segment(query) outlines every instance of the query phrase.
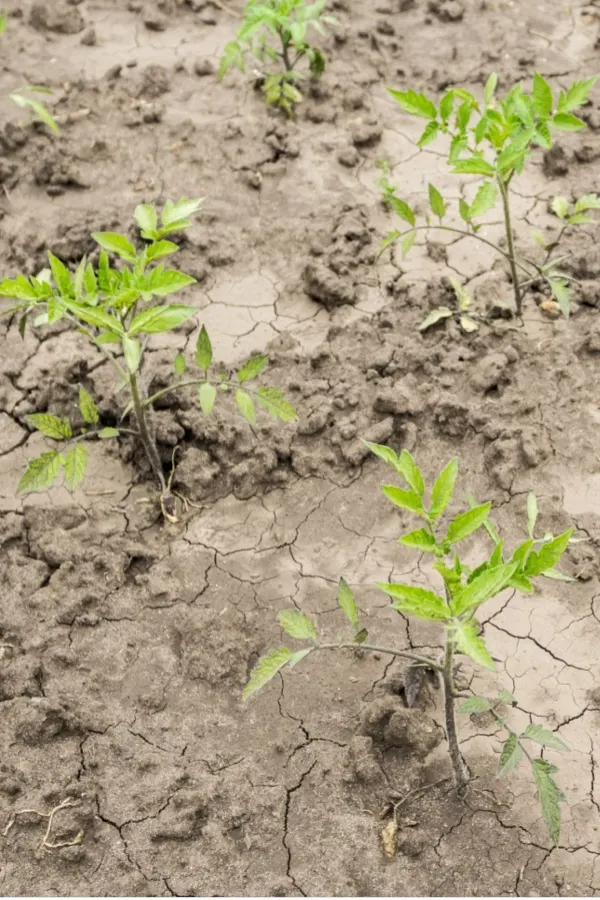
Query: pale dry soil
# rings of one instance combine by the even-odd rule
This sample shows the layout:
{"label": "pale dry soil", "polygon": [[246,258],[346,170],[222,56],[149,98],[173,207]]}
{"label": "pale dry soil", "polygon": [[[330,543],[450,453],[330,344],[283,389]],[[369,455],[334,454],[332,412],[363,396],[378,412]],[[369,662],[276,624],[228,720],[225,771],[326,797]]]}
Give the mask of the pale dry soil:
{"label": "pale dry soil", "polygon": [[[42,846],[47,820],[24,814],[0,841],[0,884],[5,895],[597,895],[600,891],[600,796],[598,787],[600,596],[598,577],[600,474],[598,443],[600,257],[593,228],[569,243],[569,266],[580,281],[570,322],[548,320],[530,300],[523,322],[498,318],[467,337],[450,325],[421,336],[416,328],[430,309],[450,299],[445,275],[466,280],[480,313],[511,300],[506,274],[491,256],[461,239],[418,245],[408,259],[375,257],[380,236],[394,225],[378,200],[376,159],[388,158],[403,195],[417,204],[430,180],[450,198],[473,196],[474,185],[450,178],[438,146],[417,151],[418,125],[389,100],[384,85],[440,91],[453,82],[480,91],[490,69],[498,71],[503,89],[536,69],[560,86],[598,70],[598,9],[595,4],[338,0],[331,4],[340,24],[324,45],[331,66],[290,123],[269,112],[243,76],[218,85],[213,70],[238,21],[217,3],[10,1],[1,82],[6,91],[34,81],[54,88],[51,105],[62,129],[57,140],[4,103],[0,158],[3,274],[39,272],[49,248],[70,264],[94,249],[90,230],[128,229],[135,204],[185,196],[206,196],[204,211],[182,245],[179,266],[199,280],[184,300],[198,306],[198,322],[152,344],[147,378],[162,383],[180,346],[191,358],[198,328],[204,322],[225,365],[269,344],[270,376],[298,406],[299,424],[244,426],[226,404],[207,424],[192,393],[158,411],[155,422],[166,468],[178,444],[176,484],[195,504],[176,526],[158,523],[144,500],[153,491],[136,445],[93,447],[90,477],[73,498],[62,488],[23,501],[14,495],[19,473],[44,442],[30,433],[25,416],[35,410],[75,415],[79,383],[95,394],[106,425],[119,415],[110,372],[99,354],[62,326],[24,336],[2,324],[0,364],[0,829],[22,808],[47,812],[69,798],[73,804],[57,812],[49,841],[81,843],[54,849]],[[526,768],[505,781],[494,778],[500,735],[486,716],[461,719],[462,750],[477,779],[462,803],[444,783],[402,805],[397,856],[386,859],[379,840],[384,803],[449,775],[436,688],[426,685],[416,710],[403,706],[402,666],[385,655],[317,654],[242,707],[241,689],[258,655],[282,641],[276,614],[293,606],[311,615],[328,640],[344,632],[335,597],[340,574],[353,586],[372,642],[437,651],[439,632],[393,613],[373,582],[394,578],[436,585],[427,563],[395,542],[412,523],[386,504],[378,485],[392,477],[366,455],[360,437],[412,449],[429,480],[453,454],[461,458],[460,492],[491,500],[509,547],[523,539],[527,492],[538,493],[542,531],[575,526],[579,538],[563,562],[574,583],[546,582],[529,597],[506,593],[484,610],[485,636],[498,664],[497,679],[463,663],[460,676],[480,693],[511,689],[519,703],[509,714],[513,728],[544,722],[568,744],[557,776],[567,798],[559,847],[549,845]],[[590,130],[563,138],[551,158],[536,157],[514,187],[518,241],[530,245],[530,229],[551,226],[547,198],[598,190],[600,88],[584,112]],[[472,562],[488,550],[482,537],[466,548]]]}

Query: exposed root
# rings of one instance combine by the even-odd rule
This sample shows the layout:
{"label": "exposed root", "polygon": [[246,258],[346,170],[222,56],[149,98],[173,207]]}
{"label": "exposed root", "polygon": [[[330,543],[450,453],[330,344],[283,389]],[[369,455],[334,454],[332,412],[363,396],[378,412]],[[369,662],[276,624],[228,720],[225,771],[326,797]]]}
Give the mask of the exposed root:
{"label": "exposed root", "polygon": [[78,845],[83,841],[85,831],[81,830],[73,838],[68,840],[53,841],[49,840],[55,815],[60,811],[67,808],[79,806],[80,801],[72,798],[67,798],[47,813],[31,808],[14,811],[11,815],[7,824],[2,832],[2,836],[6,837],[15,824],[18,817],[25,815],[34,815],[48,820],[47,828],[42,841],[42,847],[47,850]]}

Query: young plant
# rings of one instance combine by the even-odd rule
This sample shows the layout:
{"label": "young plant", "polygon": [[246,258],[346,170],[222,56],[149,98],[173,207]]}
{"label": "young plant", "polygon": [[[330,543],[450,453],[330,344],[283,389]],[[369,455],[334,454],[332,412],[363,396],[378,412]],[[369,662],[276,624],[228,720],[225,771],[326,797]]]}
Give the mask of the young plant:
{"label": "young plant", "polygon": [[[568,229],[590,222],[587,211],[600,208],[600,198],[594,193],[578,199],[572,215],[567,215],[565,198],[556,198],[552,207],[563,223],[558,239],[551,241],[538,234],[533,237],[545,250],[546,256],[542,263],[517,253],[514,240],[511,210],[511,186],[536,148],[551,149],[554,131],[578,131],[586,124],[573,113],[586,103],[597,76],[573,82],[569,88],[555,95],[547,81],[536,72],[530,93],[519,83],[501,98],[496,97],[497,75],[492,73],[486,82],[482,104],[470,92],[461,88],[449,88],[437,105],[421,92],[387,90],[407,113],[427,120],[417,146],[424,148],[442,134],[449,139],[447,158],[454,174],[482,176],[483,180],[472,203],[460,200],[457,210],[464,226],[458,227],[443,224],[448,211],[447,202],[434,185],[429,184],[429,203],[434,222],[427,216],[424,224],[418,226],[415,211],[404,201],[396,196],[391,199],[393,210],[410,228],[391,232],[383,242],[382,249],[400,240],[404,256],[410,251],[418,231],[434,228],[457,234],[470,236],[492,248],[509,262],[517,316],[522,314],[523,300],[528,291],[542,283],[546,285],[565,316],[568,316],[570,291],[567,275],[557,268],[559,261],[552,254]],[[480,234],[484,224],[480,219],[496,207],[500,198],[506,245],[502,247]]]}
{"label": "young plant", "polygon": [[317,0],[311,4],[303,0],[248,0],[244,10],[244,20],[235,40],[227,44],[219,67],[218,76],[221,80],[233,66],[244,73],[246,54],[251,53],[260,64],[274,64],[284,70],[265,74],[261,73],[262,88],[267,104],[279,107],[291,118],[296,104],[302,101],[303,97],[298,85],[305,77],[296,67],[304,57],[308,61],[309,71],[313,77],[319,77],[325,69],[325,58],[322,52],[308,42],[307,37],[310,27],[324,36],[324,24],[336,24],[336,19],[323,14],[328,0]]}
{"label": "young plant", "polygon": [[381,191],[381,202],[386,209],[390,210],[394,207],[392,202],[395,197],[397,187],[390,181],[391,169],[391,165],[389,159],[381,159],[376,162],[376,167],[382,172],[376,183]]}
{"label": "young plant", "polygon": [[[51,94],[52,92],[47,88],[37,85],[27,85],[24,87],[16,90],[10,93],[8,97],[17,107],[28,109],[36,115],[53,133],[58,134],[58,127],[54,119],[48,110],[44,103],[29,94]],[[7,19],[6,13],[0,13],[0,36],[4,35],[6,29]]]}
{"label": "young plant", "polygon": [[[212,374],[213,354],[211,342],[204,326],[199,332],[194,359],[199,373],[185,379],[186,360],[180,352],[173,361],[177,380],[148,397],[143,382],[145,352],[150,336],[168,332],[197,314],[197,307],[164,303],[164,298],[194,283],[195,279],[175,269],[166,268],[162,260],[178,251],[178,245],[166,238],[190,227],[189,217],[198,212],[201,200],[166,201],[159,218],[154,205],[139,205],[133,214],[145,245],[139,251],[124,234],[101,232],[91,235],[101,248],[97,267],[83,258],[73,274],[49,251],[49,269],[34,277],[19,276],[0,282],[0,296],[17,301],[3,312],[20,314],[19,329],[23,336],[29,316],[34,314],[33,326],[51,325],[62,319],[70,322],[106,355],[117,376],[117,394],[125,388],[128,398],[120,422],[132,415],[134,429],[102,425],[94,399],[81,387],[79,397],[81,426],[76,430],[69,420],[45,413],[27,416],[30,424],[47,437],[64,445],[61,449],[48,450],[30,462],[18,485],[21,494],[50,488],[62,470],[67,488],[75,488],[84,476],[87,461],[86,440],[116,438],[121,433],[134,435],[139,439],[158,485],[160,506],[165,517],[175,521],[175,502],[164,472],[151,425],[151,411],[158,398],[191,386],[198,388],[199,403],[205,416],[211,414],[219,393],[231,391],[244,418],[253,425],[256,420],[256,404],[273,417],[286,421],[295,421],[295,410],[276,387],[262,386],[254,388],[248,385],[265,370],[269,358],[263,354],[250,359],[236,372],[219,371]],[[110,266],[109,253],[120,259],[118,267]]]}
{"label": "young plant", "polygon": [[439,322],[450,318],[454,318],[463,332],[468,333],[472,333],[478,330],[478,325],[476,321],[469,312],[472,302],[468,293],[465,289],[455,277],[451,275],[450,280],[456,299],[456,308],[452,309],[447,306],[440,306],[431,311],[420,325],[419,331],[424,332]]}
{"label": "young plant", "polygon": [[[314,652],[356,647],[410,660],[409,676],[416,667],[437,673],[443,689],[445,728],[454,779],[459,796],[464,796],[470,777],[460,750],[456,720],[456,702],[465,695],[455,685],[455,658],[457,653],[490,670],[495,670],[494,661],[487,647],[476,615],[481,605],[508,588],[528,593],[533,590],[533,580],[541,576],[571,580],[555,568],[571,539],[572,528],[557,537],[536,538],[534,532],[538,512],[535,496],[530,494],[528,500],[528,537],[509,556],[489,516],[491,503],[475,504],[442,526],[442,518],[452,498],[458,471],[457,460],[451,460],[434,482],[428,502],[423,477],[412,456],[405,450],[398,456],[390,447],[368,443],[371,450],[392,467],[406,483],[407,489],[386,484],[381,490],[393,504],[420,517],[423,526],[402,536],[398,543],[433,556],[435,569],[441,579],[441,591],[400,583],[378,583],[378,587],[392,598],[392,608],[403,614],[439,625],[443,642],[442,655],[430,657],[419,653],[368,643],[368,632],[360,627],[358,607],[351,589],[342,578],[339,583],[338,604],[352,627],[352,638],[335,643],[322,642],[313,621],[297,609],[287,610],[280,615],[281,628],[291,637],[307,642],[302,649],[294,651],[284,646],[271,650],[259,660],[251,673],[243,694],[244,700],[248,699],[285,667],[292,667]],[[566,745],[553,732],[533,724],[519,734],[509,727],[499,709],[502,704],[515,705],[513,696],[502,690],[496,701],[491,702],[481,697],[470,697],[457,710],[464,713],[489,712],[508,734],[499,759],[499,775],[515,770],[524,756],[531,765],[545,823],[552,840],[558,842],[560,826],[560,803],[564,798],[554,779],[557,768],[531,751],[531,743],[553,750],[566,750]],[[457,546],[483,526],[493,541],[493,549],[485,560],[472,569],[460,559]],[[415,679],[407,676],[407,684]]]}

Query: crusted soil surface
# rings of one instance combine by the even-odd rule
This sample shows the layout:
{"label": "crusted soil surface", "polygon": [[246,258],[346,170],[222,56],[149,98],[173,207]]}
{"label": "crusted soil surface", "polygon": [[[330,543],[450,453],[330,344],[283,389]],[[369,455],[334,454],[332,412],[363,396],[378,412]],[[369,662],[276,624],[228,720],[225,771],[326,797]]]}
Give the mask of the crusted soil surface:
{"label": "crusted soil surface", "polygon": [[[111,372],[81,336],[57,326],[20,337],[15,326],[0,325],[0,832],[20,810],[57,811],[45,846],[47,818],[23,813],[0,839],[0,886],[4,895],[459,895],[600,895],[600,586],[599,324],[600,252],[593,229],[571,243],[569,265],[580,282],[570,321],[548,319],[529,301],[523,321],[503,317],[511,290],[503,266],[463,240],[417,246],[408,258],[375,258],[380,237],[394,225],[379,202],[377,159],[388,158],[403,195],[416,202],[430,181],[455,199],[474,188],[449,177],[440,153],[416,149],[419,127],[388,98],[384,85],[440,92],[452,82],[479,91],[492,69],[505,87],[537,70],[559,85],[598,71],[598,4],[488,0],[332,0],[339,26],[324,44],[331,65],[291,123],[272,113],[242,75],[218,85],[214,72],[224,45],[235,34],[240,1],[9,0],[1,79],[4,93],[28,83],[48,84],[61,135],[56,139],[5,101],[0,132],[0,250],[4,275],[39,272],[49,248],[70,264],[92,249],[91,230],[126,229],[136,203],[205,195],[204,212],[183,242],[178,266],[199,280],[184,300],[198,306],[198,323],[151,345],[148,379],[160,385],[181,345],[190,353],[202,322],[225,365],[269,346],[271,381],[284,388],[298,409],[298,425],[244,425],[226,404],[207,423],[191,393],[157,411],[155,424],[166,467],[178,445],[176,486],[195,503],[177,525],[160,525],[143,502],[152,489],[136,446],[94,447],[89,477],[74,497],[61,488],[21,501],[14,490],[26,461],[44,445],[27,427],[27,413],[74,414],[79,383],[96,396],[106,425],[117,417]],[[244,706],[239,698],[249,670],[263,651],[282,642],[277,613],[291,605],[308,612],[333,641],[343,627],[334,599],[340,574],[353,586],[373,642],[435,649],[439,633],[391,612],[373,582],[395,576],[427,584],[432,577],[422,560],[395,542],[410,521],[387,505],[377,486],[390,475],[364,451],[361,437],[412,450],[429,479],[454,454],[461,458],[460,489],[492,502],[509,547],[523,538],[527,492],[537,491],[543,528],[557,532],[572,522],[586,542],[573,545],[563,562],[574,583],[547,582],[531,596],[504,594],[485,610],[485,635],[498,664],[498,683],[517,695],[512,724],[547,723],[568,745],[557,776],[566,796],[559,847],[549,844],[526,768],[507,780],[494,778],[500,735],[484,716],[462,720],[463,753],[478,777],[462,803],[444,782],[401,806],[398,852],[389,860],[380,845],[381,811],[392,794],[403,797],[448,775],[438,691],[429,684],[415,710],[403,706],[402,665],[357,652],[313,656]],[[515,186],[518,239],[550,223],[548,197],[598,191],[600,88],[584,111],[589,130],[561,138],[559,151],[535,158]],[[478,307],[503,314],[468,337],[449,324],[420,336],[416,328],[430,309],[449,299],[447,275],[467,280]],[[497,684],[465,663],[462,672],[477,692],[494,691]]]}

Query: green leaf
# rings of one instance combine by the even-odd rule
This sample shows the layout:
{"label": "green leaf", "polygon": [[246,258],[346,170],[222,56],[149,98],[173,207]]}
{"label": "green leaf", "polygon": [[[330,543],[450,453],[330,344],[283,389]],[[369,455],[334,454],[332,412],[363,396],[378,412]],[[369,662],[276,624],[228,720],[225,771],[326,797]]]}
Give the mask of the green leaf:
{"label": "green leaf", "polygon": [[481,713],[491,710],[491,706],[488,700],[483,697],[477,696],[473,696],[467,700],[457,708],[457,712],[466,714]]}
{"label": "green leaf", "polygon": [[285,646],[277,649],[272,649],[264,656],[260,658],[252,670],[248,681],[243,691],[242,698],[244,702],[271,680],[285,665],[289,663],[293,655],[291,650]]}
{"label": "green leaf", "polygon": [[527,738],[543,746],[562,751],[566,751],[569,749],[565,742],[551,731],[539,725],[531,724],[526,729],[520,737]]}
{"label": "green leaf", "polygon": [[194,278],[183,273],[177,270],[165,269],[161,268],[162,264],[159,264],[156,268],[152,270],[145,283],[143,290],[147,293],[157,296],[164,296],[178,291],[196,282]]}
{"label": "green leaf", "polygon": [[0,35],[4,34],[6,29],[7,18],[7,14],[3,12],[0,16]]}
{"label": "green leaf", "polygon": [[535,526],[538,516],[538,508],[537,499],[535,493],[529,492],[527,499],[527,528],[529,536],[533,539]]}
{"label": "green leaf", "polygon": [[450,275],[450,281],[458,302],[459,311],[464,312],[470,307],[472,301],[469,294],[456,277]]}
{"label": "green leaf", "polygon": [[519,765],[523,757],[523,751],[517,736],[514,732],[510,732],[508,737],[503,746],[500,756],[498,770],[498,775],[503,775],[515,770]]}
{"label": "green leaf", "polygon": [[176,224],[180,224],[182,228],[187,227],[189,217],[195,214],[199,211],[203,201],[202,199],[189,199],[184,197],[175,203],[169,200],[165,203],[161,216],[162,227],[167,227]]}
{"label": "green leaf", "polygon": [[315,641],[317,640],[317,633],[313,622],[303,613],[295,609],[281,611],[279,618],[281,627],[286,633],[295,638],[300,639],[309,639]]}
{"label": "green leaf", "polygon": [[397,468],[398,462],[397,454],[390,448],[384,445],[381,445],[364,440],[363,443],[378,457],[395,468]]}
{"label": "green leaf", "polygon": [[446,204],[441,194],[434,185],[430,184],[428,186],[429,203],[433,214],[437,216],[441,219],[446,215]]}
{"label": "green leaf", "polygon": [[237,389],[235,393],[235,399],[239,409],[246,420],[251,424],[255,424],[256,420],[256,413],[254,403],[250,395],[243,390]]}
{"label": "green leaf", "polygon": [[39,457],[29,461],[26,470],[20,480],[17,489],[19,493],[26,494],[47,489],[52,485],[60,472],[63,462],[63,455],[55,451],[43,452]]}
{"label": "green leaf", "polygon": [[278,389],[274,387],[264,386],[258,389],[257,398],[257,403],[262,408],[270,415],[285,422],[295,422],[297,417],[295,409],[292,404],[285,400],[283,393]]}
{"label": "green leaf", "polygon": [[418,513],[423,513],[423,508],[422,497],[413,491],[407,491],[391,485],[383,485],[382,490],[385,497],[398,507]]}
{"label": "green leaf", "polygon": [[573,578],[558,570],[554,569],[550,569],[543,572],[543,577],[549,578],[555,580],[570,583],[576,582],[577,578]]}
{"label": "green leaf", "polygon": [[463,198],[460,198],[459,203],[459,213],[461,218],[468,224],[470,221],[470,207]]}
{"label": "green leaf", "polygon": [[362,629],[354,636],[353,643],[357,644],[361,644],[365,642],[368,638],[368,629]]}
{"label": "green leaf", "polygon": [[154,243],[147,247],[145,252],[147,262],[151,262],[163,258],[176,252],[178,252],[179,248],[176,244],[170,241],[162,240]]}
{"label": "green leaf", "polygon": [[88,306],[81,305],[69,300],[64,300],[65,304],[70,311],[81,321],[98,328],[107,330],[111,333],[123,336],[124,330],[119,320],[101,309]]}
{"label": "green leaf", "polygon": [[48,251],[48,258],[53,278],[61,296],[69,296],[71,292],[71,288],[72,282],[70,272],[62,262],[55,255]]}
{"label": "green leaf", "polygon": [[395,468],[402,476],[414,492],[422,498],[424,494],[425,487],[422,475],[412,456],[408,450],[403,449],[395,464]]}
{"label": "green leaf", "polygon": [[135,248],[127,238],[122,234],[107,232],[94,232],[91,236],[102,248],[108,252],[113,253],[125,260],[132,263],[136,261],[136,253]]}
{"label": "green leaf", "polygon": [[470,206],[468,212],[469,219],[483,215],[494,207],[496,203],[498,191],[496,186],[493,182],[489,181],[479,186],[478,190],[472,204]]}
{"label": "green leaf", "polygon": [[402,92],[388,88],[388,92],[405,111],[412,115],[423,117],[423,118],[435,120],[437,116],[437,110],[435,105],[423,94],[410,90],[406,92]]}
{"label": "green leaf", "polygon": [[425,127],[420,137],[417,142],[417,146],[422,149],[431,143],[435,140],[440,130],[439,124],[435,121],[430,121]]}
{"label": "green leaf", "polygon": [[558,103],[557,110],[559,113],[571,111],[583,105],[587,102],[589,93],[591,89],[596,81],[598,76],[594,76],[586,80],[575,81],[565,93],[561,92]]}
{"label": "green leaf", "polygon": [[455,457],[446,466],[442,471],[436,480],[432,488],[431,501],[429,512],[430,518],[437,519],[444,512],[453,495],[456,480],[458,472],[458,461]]}
{"label": "green leaf", "polygon": [[542,759],[534,759],[532,763],[532,768],[542,811],[542,815],[550,837],[555,845],[559,842],[561,818],[560,803],[564,801],[565,797],[558,787],[552,776],[558,771],[557,767]]}
{"label": "green leaf", "polygon": [[545,119],[549,117],[552,111],[553,101],[552,91],[550,86],[544,78],[537,73],[533,74],[533,88],[532,92],[533,106],[535,111],[540,118]]}
{"label": "green leaf", "polygon": [[453,313],[448,307],[442,306],[435,309],[430,313],[428,315],[419,326],[419,331],[424,332],[436,324],[445,319],[452,317]]}
{"label": "green leaf", "polygon": [[557,113],[552,119],[550,125],[557,130],[572,131],[577,131],[586,127],[586,123],[579,118],[570,113]]}
{"label": "green leaf", "polygon": [[389,203],[396,214],[402,219],[412,226],[414,226],[416,222],[415,214],[409,205],[398,197],[393,196],[389,198]]}
{"label": "green leaf", "polygon": [[182,376],[186,369],[186,362],[185,357],[182,353],[178,353],[174,360],[174,370],[177,376]]}
{"label": "green leaf", "polygon": [[500,689],[498,696],[498,700],[505,705],[512,706],[516,705],[517,701],[513,694],[505,689]]}
{"label": "green leaf", "polygon": [[37,115],[40,120],[55,134],[60,133],[57,124],[45,105],[41,102],[31,97],[24,96],[17,91],[10,93],[9,97],[19,108],[27,108]]}
{"label": "green leaf", "polygon": [[405,258],[412,248],[415,242],[417,234],[416,230],[413,230],[407,233],[403,239],[401,246],[401,252],[402,258]]}
{"label": "green leaf", "polygon": [[436,546],[436,542],[434,536],[425,529],[419,529],[408,533],[400,538],[398,542],[406,546],[426,552],[433,552]]}
{"label": "green leaf", "polygon": [[217,390],[210,382],[204,382],[199,389],[199,402],[204,415],[208,417],[211,413],[214,407],[217,395]]}
{"label": "green leaf", "polygon": [[150,204],[143,204],[137,206],[134,211],[134,218],[141,232],[143,238],[152,240],[157,230],[157,213],[155,207]]}
{"label": "green leaf", "polygon": [[85,472],[87,460],[87,452],[83,444],[79,443],[74,446],[66,455],[64,463],[64,478],[67,488],[72,491],[80,484],[83,479]]}
{"label": "green leaf", "polygon": [[439,105],[439,113],[443,122],[446,123],[453,110],[455,99],[455,95],[454,90],[450,89],[442,98]]}
{"label": "green leaf", "polygon": [[495,667],[494,663],[482,637],[478,635],[478,625],[473,619],[466,622],[458,624],[454,633],[455,638],[459,652],[468,656],[481,666],[494,671]]}
{"label": "green leaf", "polygon": [[248,360],[237,373],[238,382],[241,384],[249,380],[256,378],[268,365],[268,356],[264,355],[258,355]]}
{"label": "green leaf", "polygon": [[502,591],[517,569],[517,565],[513,563],[507,563],[487,569],[479,575],[464,588],[456,593],[453,598],[452,605],[454,614],[458,615],[476,608]]}
{"label": "green leaf", "polygon": [[174,305],[154,307],[144,310],[136,316],[130,324],[128,332],[130,336],[142,333],[153,334],[167,332],[177,327],[198,312],[197,307]]}
{"label": "green leaf", "polygon": [[397,230],[393,230],[387,234],[385,238],[381,242],[378,253],[378,257],[390,246],[396,242],[401,236],[401,232]]}
{"label": "green leaf", "polygon": [[72,430],[69,421],[52,415],[43,413],[45,414],[32,414],[27,416],[27,420],[36,429],[46,436],[56,440],[63,440],[72,438]]}
{"label": "green leaf", "polygon": [[562,555],[567,548],[571,537],[573,533],[573,527],[557,537],[543,544],[538,552],[530,552],[524,572],[527,577],[534,577],[544,573],[548,570],[553,568],[559,561]]}
{"label": "green leaf", "polygon": [[569,225],[587,224],[591,224],[593,221],[593,219],[587,215],[579,213],[571,216],[567,219]]}
{"label": "green leaf", "polygon": [[552,199],[551,206],[552,210],[558,218],[562,220],[566,217],[569,207],[569,203],[566,197],[558,196]]}
{"label": "green leaf", "polygon": [[195,356],[196,362],[200,369],[207,371],[212,362],[213,354],[212,345],[208,334],[204,325],[203,325],[198,336],[196,347],[196,352]]}
{"label": "green leaf", "polygon": [[110,439],[119,436],[119,430],[115,428],[111,427],[105,427],[98,432],[98,437],[101,439]]}
{"label": "green leaf", "polygon": [[552,145],[552,138],[550,130],[546,123],[538,123],[535,129],[534,140],[538,145],[544,149],[550,149]]}
{"label": "green leaf", "polygon": [[597,194],[593,193],[584,195],[577,200],[575,204],[575,212],[577,213],[592,209],[600,209],[600,198]]}
{"label": "green leaf", "polygon": [[358,608],[352,590],[343,578],[340,578],[338,588],[337,602],[339,607],[343,612],[355,631],[358,632],[359,628]]}
{"label": "green leaf", "polygon": [[484,100],[486,107],[490,106],[492,102],[498,81],[498,77],[497,73],[491,73],[488,78],[484,90]]}
{"label": "green leaf", "polygon": [[443,621],[450,617],[451,613],[445,600],[433,592],[422,588],[401,584],[391,584],[378,581],[376,586],[396,600],[391,605],[397,611],[430,621]]}
{"label": "green leaf", "polygon": [[131,374],[135,374],[139,367],[141,361],[142,349],[140,342],[132,338],[127,335],[123,335],[122,340],[122,344],[126,363],[128,370]]}
{"label": "green leaf", "polygon": [[484,522],[487,518],[491,507],[491,503],[486,503],[458,515],[449,525],[446,538],[451,544],[461,541],[478,529]]}
{"label": "green leaf", "polygon": [[477,322],[471,317],[467,315],[461,315],[459,318],[459,324],[461,328],[464,332],[468,334],[473,333],[478,330],[479,326]]}
{"label": "green leaf", "polygon": [[80,387],[79,394],[79,406],[82,417],[87,424],[96,424],[99,420],[99,414],[98,409],[91,395],[82,387]]}
{"label": "green leaf", "polygon": [[463,160],[459,160],[455,162],[453,172],[456,174],[477,174],[489,177],[495,175],[495,171],[494,167],[483,159],[472,157],[471,159]]}

